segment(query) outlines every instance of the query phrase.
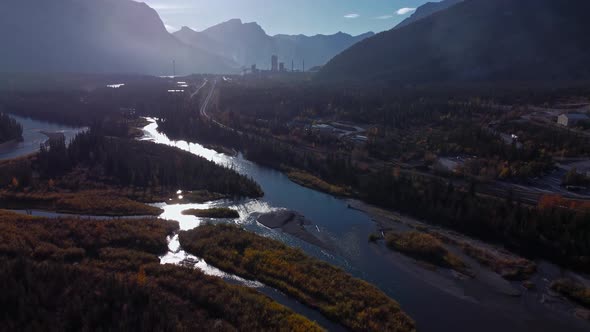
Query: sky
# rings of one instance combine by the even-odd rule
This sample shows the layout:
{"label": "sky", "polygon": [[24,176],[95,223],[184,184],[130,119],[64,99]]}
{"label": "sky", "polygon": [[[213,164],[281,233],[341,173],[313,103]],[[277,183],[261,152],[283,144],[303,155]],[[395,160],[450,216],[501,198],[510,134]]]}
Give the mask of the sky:
{"label": "sky", "polygon": [[377,32],[388,30],[413,13],[416,7],[424,4],[428,0],[248,0],[141,0],[157,10],[169,31],[176,31],[183,26],[187,26],[199,31],[219,23],[235,18],[239,18],[246,22],[258,22],[269,35],[282,34],[304,34],[308,35],[323,34],[332,34],[340,31],[355,35],[370,31]]}

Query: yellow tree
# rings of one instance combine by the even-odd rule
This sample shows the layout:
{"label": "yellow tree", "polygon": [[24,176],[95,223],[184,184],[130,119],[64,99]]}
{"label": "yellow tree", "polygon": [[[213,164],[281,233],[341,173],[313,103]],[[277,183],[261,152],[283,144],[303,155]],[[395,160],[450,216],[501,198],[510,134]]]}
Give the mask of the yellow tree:
{"label": "yellow tree", "polygon": [[145,285],[146,281],[146,275],[145,270],[143,266],[141,266],[138,272],[137,277],[137,281],[138,285],[143,286]]}
{"label": "yellow tree", "polygon": [[12,187],[15,189],[17,189],[19,186],[19,181],[15,178],[17,177],[13,177],[12,181],[11,182]]}

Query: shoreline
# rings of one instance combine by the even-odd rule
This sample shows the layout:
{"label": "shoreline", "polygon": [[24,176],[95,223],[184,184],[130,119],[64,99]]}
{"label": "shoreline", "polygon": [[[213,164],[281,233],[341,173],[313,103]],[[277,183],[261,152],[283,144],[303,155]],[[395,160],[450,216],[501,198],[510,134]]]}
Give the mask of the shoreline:
{"label": "shoreline", "polygon": [[[515,271],[504,271],[500,270],[492,271],[502,276],[507,280],[516,281],[529,279],[536,271],[536,266],[530,266],[533,262],[516,254],[511,252],[504,248],[440,226],[433,225],[409,216],[403,215],[397,212],[384,209],[356,199],[348,199],[349,208],[366,213],[377,225],[382,232],[393,229],[397,229],[401,226],[409,230],[423,232],[434,236],[448,245],[455,246],[464,251],[471,252],[474,250],[484,250],[492,255],[491,259],[495,258],[504,262],[508,261],[513,265],[512,268],[516,268],[518,264],[527,265],[523,267],[522,275],[517,276],[509,273]],[[470,253],[463,253],[466,255],[474,258]]]}
{"label": "shoreline", "polygon": [[10,152],[11,149],[15,148],[18,144],[19,143],[23,141],[23,140],[22,136],[21,139],[13,139],[0,143],[0,154]]}
{"label": "shoreline", "polygon": [[[355,210],[366,213],[376,225],[380,232],[391,230],[416,231],[435,236],[452,252],[461,255],[473,270],[474,276],[469,283],[477,284],[485,290],[501,294],[508,297],[518,297],[527,302],[531,299],[548,308],[560,313],[574,316],[578,320],[584,321],[590,310],[576,303],[553,291],[549,287],[552,281],[562,278],[568,278],[577,280],[586,285],[590,285],[590,276],[582,275],[574,271],[561,268],[547,261],[541,260],[531,261],[507,250],[500,246],[488,243],[442,227],[435,226],[396,212],[383,209],[355,199],[348,199],[349,208]],[[413,259],[399,252],[390,250],[382,243],[376,243],[380,251],[385,251]],[[481,255],[490,262],[481,261]],[[423,280],[428,281],[429,277],[423,276]],[[430,283],[443,289],[440,285]],[[463,289],[466,285],[458,285]],[[462,278],[456,278],[460,283]],[[443,276],[442,270],[438,275]],[[414,263],[418,266],[419,262]]]}
{"label": "shoreline", "polygon": [[[549,297],[543,287],[539,287],[544,291],[527,290],[521,283],[508,280],[486,267],[480,266],[478,262],[473,259],[465,260],[469,264],[473,264],[475,268],[476,280],[464,280],[461,276],[444,269],[432,270],[418,263],[413,259],[400,253],[392,251],[381,243],[368,246],[373,253],[382,257],[397,268],[404,271],[428,285],[461,300],[475,303],[485,307],[492,307],[501,314],[509,314],[508,310],[521,309],[523,302],[534,307],[526,311],[554,309],[545,303]],[[256,221],[269,229],[280,229],[287,234],[283,227],[283,222],[277,221],[266,224]],[[571,317],[571,313],[561,309],[550,310],[565,317],[560,318],[574,321],[578,324],[579,320]],[[256,163],[248,159],[251,163],[255,163],[259,166],[279,171],[288,178],[288,170]],[[304,186],[345,202],[350,200],[340,196],[335,196],[310,186]],[[404,227],[408,230],[415,228],[396,221],[392,224]],[[373,216],[360,206],[351,206],[364,212],[371,218]],[[314,245],[300,235],[290,234],[309,244]],[[550,298],[552,302],[561,304],[565,302],[558,298]],[[534,281],[538,284],[543,282],[540,276],[536,275]],[[551,270],[542,272],[548,274],[553,273]],[[371,228],[375,225],[367,220]],[[387,227],[388,223],[383,222],[382,226]],[[456,253],[460,250],[456,248],[452,253]],[[300,232],[303,226],[298,225]],[[307,235],[314,236],[306,232],[302,232]],[[192,143],[200,144],[198,140]]]}

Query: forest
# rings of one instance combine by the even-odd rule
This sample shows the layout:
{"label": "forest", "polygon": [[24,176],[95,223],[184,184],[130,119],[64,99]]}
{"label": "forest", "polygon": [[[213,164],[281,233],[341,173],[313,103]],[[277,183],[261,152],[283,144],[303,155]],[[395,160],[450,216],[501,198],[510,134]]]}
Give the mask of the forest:
{"label": "forest", "polygon": [[254,181],[231,170],[184,151],[154,143],[104,135],[99,130],[93,130],[77,135],[68,146],[63,139],[52,139],[41,147],[39,154],[10,161],[0,162],[0,200],[3,207],[23,208],[39,208],[65,212],[98,215],[158,215],[161,210],[135,201],[150,203],[166,201],[178,190],[188,191],[187,199],[191,197],[190,191],[197,191],[202,197],[260,197],[264,193]]}
{"label": "forest", "polygon": [[7,114],[0,112],[0,144],[9,141],[14,140],[18,140],[22,139],[23,128],[18,122]]}
{"label": "forest", "polygon": [[476,184],[472,184],[468,190],[457,188],[446,181],[404,176],[392,169],[365,178],[360,185],[364,194],[360,196],[366,201],[426,220],[430,223],[440,225],[466,233],[488,241],[501,243],[510,248],[529,257],[539,257],[548,259],[558,264],[589,272],[590,258],[590,209],[582,204],[577,204],[573,200],[569,206],[568,200],[556,199],[542,199],[537,206],[528,206],[510,198],[502,199],[476,194]]}
{"label": "forest", "polygon": [[0,320],[6,330],[45,330],[54,331],[75,330],[162,331],[259,330],[322,331],[319,326],[252,289],[236,285],[231,285],[218,278],[206,276],[198,270],[172,265],[160,265],[158,257],[167,251],[167,236],[179,229],[176,222],[151,219],[88,220],[73,218],[49,219],[24,216],[0,210],[0,290],[3,295],[0,302],[4,309],[0,315]]}
{"label": "forest", "polygon": [[[204,190],[234,196],[259,197],[263,195],[261,189],[254,181],[231,170],[185,151],[150,142],[120,139],[104,136],[91,132],[77,136],[67,148],[67,154],[62,154],[66,169],[79,165],[90,168],[90,172],[110,177],[120,185],[127,186],[147,187],[154,186],[168,188],[172,190]],[[40,154],[40,166],[43,174],[52,173],[51,165],[56,165],[55,161],[50,161],[53,149],[51,147],[46,158],[43,149]]]}
{"label": "forest", "polygon": [[[584,155],[588,142],[586,137],[564,131],[554,132],[544,127],[528,127],[518,124],[523,111],[518,107],[498,107],[507,103],[558,103],[564,90],[538,88],[526,92],[521,89],[491,91],[460,89],[450,99],[443,91],[415,88],[402,92],[379,90],[370,93],[365,89],[334,91],[330,88],[314,90],[305,86],[258,86],[247,83],[225,84],[219,92],[215,117],[236,130],[221,128],[196,113],[175,113],[160,119],[160,128],[171,137],[227,146],[243,152],[245,157],[258,163],[294,174],[294,181],[328,192],[349,194],[370,203],[392,209],[490,241],[501,243],[531,258],[542,257],[562,265],[588,271],[590,259],[590,209],[585,205],[574,202],[527,205],[509,191],[505,197],[493,197],[479,192],[491,181],[498,179],[525,183],[552,170],[554,166],[553,157],[564,152]],[[322,119],[355,120],[379,124],[365,147],[368,153],[359,153],[358,147],[310,145],[285,140],[281,132],[288,129],[285,124],[303,117]],[[452,156],[471,155],[459,170],[460,181],[454,185],[444,177],[421,175],[421,171],[428,168],[438,156]],[[504,142],[497,133],[500,129],[515,133],[522,137],[522,147]],[[575,89],[567,91],[567,95],[589,92]],[[418,164],[417,172],[404,165]]]}
{"label": "forest", "polygon": [[[525,182],[532,178],[547,174],[554,169],[553,156],[580,155],[590,143],[585,136],[533,125],[529,128],[519,123],[519,117],[523,115],[519,107],[506,106],[502,103],[543,100],[533,91],[518,97],[515,91],[492,94],[481,90],[460,89],[450,97],[438,91],[422,88],[396,90],[344,89],[339,90],[317,86],[255,85],[241,82],[223,84],[214,103],[214,117],[235,130],[225,130],[202,118],[190,107],[164,114],[158,127],[170,137],[191,139],[208,144],[219,144],[242,151],[248,159],[279,169],[287,167],[303,170],[334,184],[346,184],[347,179],[366,168],[378,168],[384,163],[396,162],[421,165],[426,168],[432,167],[439,157],[465,157],[465,164],[455,170],[459,176],[480,181],[504,180]],[[363,145],[355,145],[349,141],[315,134],[310,129],[313,123],[325,123],[331,121],[349,121],[367,128],[368,142]],[[500,136],[506,133],[518,134],[519,140],[515,145]],[[559,100],[552,92],[544,97],[555,102]]]}
{"label": "forest", "polygon": [[[81,81],[66,88],[49,89],[51,88],[25,89],[15,91],[5,90],[0,90],[0,109],[12,114],[53,122],[75,126],[91,126],[112,118],[118,119],[124,116],[150,115],[157,116],[160,112],[178,104],[179,100],[166,92],[170,83],[164,80],[155,78],[138,76],[139,77],[125,77],[126,81],[131,83],[116,89],[106,87],[106,83],[100,86],[95,85],[98,83]],[[100,78],[106,82],[110,80],[107,76]]]}
{"label": "forest", "polygon": [[189,231],[180,232],[179,237],[182,247],[189,252],[204,258],[210,263],[225,271],[233,273],[248,279],[255,279],[280,290],[311,307],[316,308],[329,318],[354,331],[415,331],[414,322],[400,309],[399,305],[376,288],[365,282],[355,278],[340,269],[305,255],[301,250],[291,248],[277,241],[251,233],[231,225],[216,225],[208,224]]}

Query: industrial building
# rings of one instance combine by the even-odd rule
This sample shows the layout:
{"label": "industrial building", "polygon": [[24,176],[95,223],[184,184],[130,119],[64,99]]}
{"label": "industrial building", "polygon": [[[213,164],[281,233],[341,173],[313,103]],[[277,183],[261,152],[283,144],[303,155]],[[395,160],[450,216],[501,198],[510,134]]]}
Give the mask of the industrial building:
{"label": "industrial building", "polygon": [[271,71],[273,72],[277,72],[278,70],[278,56],[276,55],[272,55],[271,62]]}
{"label": "industrial building", "polygon": [[574,126],[583,121],[589,121],[590,119],[586,114],[576,113],[570,113],[568,114],[563,114],[559,115],[557,123],[560,125],[567,127],[571,127]]}

